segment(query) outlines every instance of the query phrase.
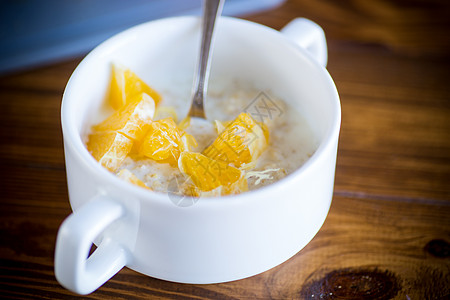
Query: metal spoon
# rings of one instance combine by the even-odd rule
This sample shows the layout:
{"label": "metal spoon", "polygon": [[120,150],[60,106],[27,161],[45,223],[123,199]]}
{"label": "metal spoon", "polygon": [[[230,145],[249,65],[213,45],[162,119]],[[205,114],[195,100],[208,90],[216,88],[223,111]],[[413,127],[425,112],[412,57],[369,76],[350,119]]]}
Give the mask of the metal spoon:
{"label": "metal spoon", "polygon": [[210,70],[210,65],[212,54],[211,50],[212,46],[213,35],[216,18],[221,15],[221,13],[223,6],[224,0],[203,0],[202,34],[200,52],[196,73],[194,75],[192,99],[189,116],[204,119],[206,119],[204,108],[204,103],[206,95]]}

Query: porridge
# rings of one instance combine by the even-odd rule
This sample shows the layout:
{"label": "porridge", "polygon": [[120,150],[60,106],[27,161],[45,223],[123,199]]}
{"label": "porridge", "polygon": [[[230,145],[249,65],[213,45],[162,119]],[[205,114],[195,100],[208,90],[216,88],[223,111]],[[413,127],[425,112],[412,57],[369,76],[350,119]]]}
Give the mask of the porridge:
{"label": "porridge", "polygon": [[179,117],[187,115],[189,100],[175,91],[154,91],[130,71],[113,68],[109,103],[116,110],[112,115],[93,126],[85,138],[88,150],[102,165],[122,179],[137,185],[154,191],[197,196],[217,196],[235,194],[255,189],[276,182],[299,168],[314,152],[317,146],[310,130],[300,114],[268,91],[261,91],[253,87],[234,82],[223,86],[210,85],[207,103],[205,108],[209,121],[186,117],[180,121]]}

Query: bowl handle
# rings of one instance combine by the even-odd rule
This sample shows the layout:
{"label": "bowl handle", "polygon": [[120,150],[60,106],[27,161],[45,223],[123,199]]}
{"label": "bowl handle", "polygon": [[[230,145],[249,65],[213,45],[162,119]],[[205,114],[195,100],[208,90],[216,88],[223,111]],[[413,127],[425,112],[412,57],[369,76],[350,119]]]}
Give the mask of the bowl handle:
{"label": "bowl handle", "polygon": [[109,237],[104,237],[96,250],[89,257],[89,252],[95,238],[99,236],[110,224],[124,216],[125,210],[122,205],[104,196],[98,196],[85,204],[67,218],[60,227],[57,237],[55,253],[55,275],[60,284],[70,290],[79,294],[87,294],[92,292],[98,288],[126,265],[129,256],[125,248]]}
{"label": "bowl handle", "polygon": [[310,55],[323,66],[326,67],[327,63],[327,46],[326,41],[325,34],[322,28],[317,24],[310,20],[303,18],[296,18],[290,22],[283,28],[281,29],[281,33],[286,36],[296,44],[301,47],[307,50]]}

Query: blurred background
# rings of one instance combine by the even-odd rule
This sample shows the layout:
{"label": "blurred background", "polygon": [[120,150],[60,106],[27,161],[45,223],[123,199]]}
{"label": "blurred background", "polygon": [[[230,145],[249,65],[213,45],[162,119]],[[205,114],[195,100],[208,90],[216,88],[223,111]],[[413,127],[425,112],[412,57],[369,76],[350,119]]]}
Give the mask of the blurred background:
{"label": "blurred background", "polygon": [[[0,74],[60,61],[69,58],[78,57],[87,53],[97,45],[113,35],[130,27],[147,21],[170,16],[200,14],[202,0],[76,0],[0,0]],[[373,0],[369,1],[347,0],[340,1],[326,0],[303,1],[267,0],[226,0],[223,15],[236,16],[244,16],[253,15],[252,20],[257,21],[259,13],[268,26],[268,15],[263,12],[273,10],[270,15],[276,28],[279,18],[286,18],[286,11],[292,12],[292,19],[299,16],[310,18],[323,27],[328,37],[382,45],[395,51],[400,51],[409,55],[441,55],[450,52],[450,5],[450,1],[442,0]],[[281,7],[283,14],[278,16],[276,8]]]}
{"label": "blurred background", "polygon": [[[86,53],[100,43],[113,35],[130,27],[141,23],[159,18],[182,15],[195,15],[201,13],[201,0],[87,0],[0,0],[0,7],[0,73],[2,73],[58,61],[64,59],[78,56]],[[250,14],[267,10],[280,5],[285,0],[227,0],[224,6],[223,15],[236,16]]]}

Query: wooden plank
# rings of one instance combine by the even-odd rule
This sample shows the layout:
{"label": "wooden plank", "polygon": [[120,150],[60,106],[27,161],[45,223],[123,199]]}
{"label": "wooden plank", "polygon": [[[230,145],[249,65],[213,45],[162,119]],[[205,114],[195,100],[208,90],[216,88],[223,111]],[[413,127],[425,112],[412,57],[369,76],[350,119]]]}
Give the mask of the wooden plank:
{"label": "wooden plank", "polygon": [[403,0],[392,1],[384,0],[363,1],[365,0],[347,1],[319,0],[314,1],[302,0],[289,1],[284,5],[268,13],[263,13],[252,16],[248,19],[279,29],[291,20],[298,17],[306,17],[321,25],[328,37],[335,38],[340,40],[375,45],[382,45],[392,51],[413,56],[428,55],[447,56],[450,50],[450,40],[447,35],[450,30],[449,14],[450,16],[450,2],[441,0],[419,0],[415,1]]}
{"label": "wooden plank", "polygon": [[[331,75],[336,74],[336,83],[342,102],[342,125],[336,179],[336,190],[342,193],[346,191],[376,195],[385,195],[450,200],[450,87],[446,82],[450,74],[450,69],[447,64],[439,64],[428,58],[419,58],[403,57],[396,54],[380,51],[335,43],[330,48],[330,63],[329,68]],[[370,58],[378,63],[369,63]]]}
{"label": "wooden plank", "polygon": [[[310,244],[285,263],[257,276],[233,282],[210,285],[177,284],[144,276],[128,269],[123,270],[97,291],[89,296],[93,299],[103,299],[107,297],[120,297],[131,299],[154,297],[160,299],[186,299],[190,298],[207,299],[308,299],[319,298],[321,294],[323,299],[361,299],[367,295],[372,295],[368,299],[409,299],[439,299],[450,294],[448,283],[450,271],[450,245],[446,241],[450,240],[450,205],[442,206],[432,202],[416,203],[394,199],[370,199],[335,197],[328,217],[323,227]],[[53,299],[70,294],[58,285],[52,274],[52,256],[58,222],[53,217],[43,220],[37,215],[33,217],[5,217],[1,219],[0,278],[2,292],[15,296],[30,296],[37,291]]]}

